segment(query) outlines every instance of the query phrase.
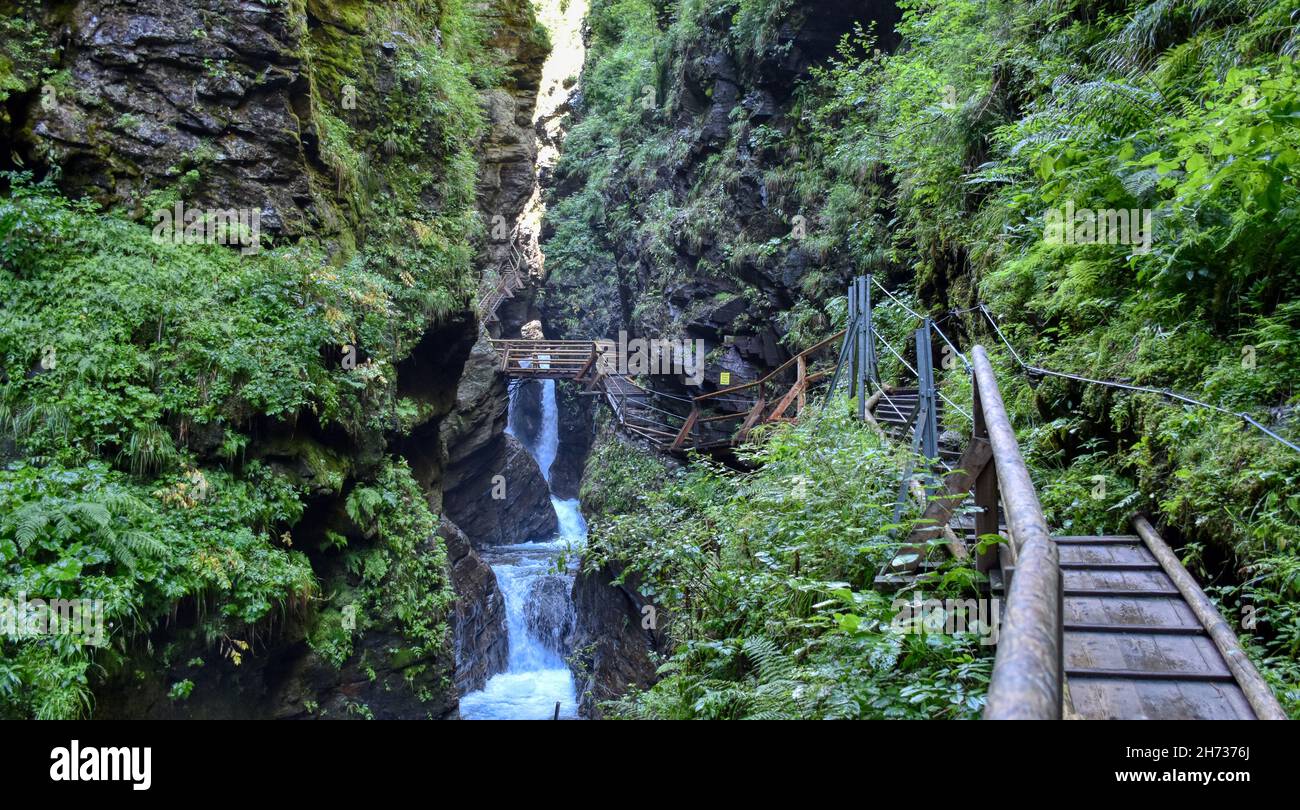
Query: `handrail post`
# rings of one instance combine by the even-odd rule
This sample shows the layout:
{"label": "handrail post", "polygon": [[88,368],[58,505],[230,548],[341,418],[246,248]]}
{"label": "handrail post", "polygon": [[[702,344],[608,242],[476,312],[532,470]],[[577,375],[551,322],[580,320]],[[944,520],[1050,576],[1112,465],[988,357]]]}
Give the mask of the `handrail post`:
{"label": "handrail post", "polygon": [[[976,506],[981,510],[975,517],[975,530],[978,544],[980,537],[999,533],[999,500],[996,464],[986,464],[976,479],[974,489],[974,498]],[[977,385],[973,392],[973,424],[972,435],[974,439],[987,441],[989,436],[981,399]],[[990,547],[976,557],[976,570],[986,573],[996,566],[998,559],[998,547]]]}
{"label": "handrail post", "polygon": [[927,459],[934,459],[938,457],[937,434],[937,397],[934,377],[932,348],[930,338],[930,318],[924,318],[921,326],[915,333],[917,357],[919,414],[916,429],[922,433],[921,452]]}
{"label": "handrail post", "polygon": [[858,388],[859,376],[857,372],[858,354],[858,347],[860,340],[860,326],[861,314],[858,307],[859,301],[857,279],[851,283],[848,292],[848,319],[849,327],[845,337],[848,354],[846,358],[851,374],[849,381],[849,399],[862,395]]}
{"label": "handrail post", "polygon": [[866,421],[866,400],[868,396],[868,387],[870,352],[868,336],[871,314],[867,278],[859,275],[854,282],[859,316],[855,373],[858,402],[858,415],[860,421]]}
{"label": "handrail post", "polygon": [[698,408],[693,404],[689,415],[685,420],[681,429],[671,445],[671,450],[676,451],[680,449],[691,435],[695,427],[700,415]]}
{"label": "handrail post", "polygon": [[796,364],[796,383],[799,392],[797,396],[796,413],[796,417],[801,417],[806,406],[807,392],[807,376],[806,359],[802,354],[797,357]]}
{"label": "handrail post", "polygon": [[866,320],[864,330],[866,345],[866,373],[869,381],[879,386],[880,382],[879,378],[877,357],[875,344],[872,313],[873,309],[871,290],[873,279],[872,274],[867,274],[864,282],[865,296],[864,307]]}

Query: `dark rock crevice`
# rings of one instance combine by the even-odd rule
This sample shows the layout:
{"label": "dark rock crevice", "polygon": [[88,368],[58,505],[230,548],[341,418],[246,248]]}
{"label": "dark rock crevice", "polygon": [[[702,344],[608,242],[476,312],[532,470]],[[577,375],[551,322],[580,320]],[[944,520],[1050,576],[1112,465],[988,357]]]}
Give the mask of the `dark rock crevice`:
{"label": "dark rock crevice", "polygon": [[646,689],[655,682],[657,665],[653,657],[668,652],[668,640],[665,616],[637,590],[637,577],[630,575],[625,583],[617,584],[624,571],[617,563],[608,563],[594,570],[582,570],[575,579],[572,595],[577,620],[573,638],[571,664],[579,697],[579,710],[583,717],[601,719],[600,703],[617,698],[632,688]]}

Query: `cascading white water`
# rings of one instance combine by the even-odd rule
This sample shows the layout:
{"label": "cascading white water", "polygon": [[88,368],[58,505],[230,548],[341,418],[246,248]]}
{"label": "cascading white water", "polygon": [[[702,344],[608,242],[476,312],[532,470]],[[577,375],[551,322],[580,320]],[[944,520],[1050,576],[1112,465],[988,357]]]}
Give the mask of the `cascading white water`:
{"label": "cascading white water", "polygon": [[[551,719],[559,702],[561,718],[577,718],[577,699],[572,675],[556,646],[561,646],[565,621],[572,621],[572,606],[568,600],[574,578],[570,566],[577,561],[574,551],[586,543],[587,527],[576,500],[563,500],[551,497],[560,528],[555,539],[484,550],[482,557],[492,566],[506,603],[509,652],[507,670],[490,678],[483,689],[461,697],[461,716],[466,719]],[[520,436],[516,430],[513,401],[507,431],[521,439],[536,460],[549,487],[551,467],[558,451],[558,417],[554,380],[543,381],[542,418],[537,437]],[[564,570],[557,571],[556,560],[564,560]]]}
{"label": "cascading white water", "polygon": [[538,435],[534,446],[533,453],[541,472],[549,487],[551,480],[551,470],[558,452],[558,411],[554,380],[543,380],[542,411],[542,418]]}

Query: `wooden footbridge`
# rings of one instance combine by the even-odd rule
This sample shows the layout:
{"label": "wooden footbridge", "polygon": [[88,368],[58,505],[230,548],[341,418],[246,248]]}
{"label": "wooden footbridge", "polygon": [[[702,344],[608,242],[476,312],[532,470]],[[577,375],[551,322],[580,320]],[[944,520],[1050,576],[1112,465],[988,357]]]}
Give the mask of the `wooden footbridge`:
{"label": "wooden footbridge", "polygon": [[514,379],[574,380],[585,393],[600,396],[612,410],[620,428],[648,441],[661,450],[674,453],[719,451],[744,443],[759,425],[795,421],[807,406],[809,395],[834,373],[835,350],[845,332],[840,332],[804,351],[761,378],[731,385],[692,398],[651,389],[638,383],[620,366],[616,343],[611,340],[573,341],[549,340],[492,340],[492,345],[501,359],[500,372]]}
{"label": "wooden footbridge", "polygon": [[[945,556],[965,559],[989,577],[989,596],[1004,602],[985,718],[999,719],[1285,719],[1283,709],[1242,648],[1233,629],[1146,518],[1135,514],[1132,534],[1093,536],[1053,535],[1008,417],[987,350],[977,345],[965,356],[929,319],[919,315],[912,363],[872,326],[871,278],[858,278],[849,292],[849,328],[799,354],[767,376],[693,397],[669,395],[646,388],[619,371],[613,341],[494,341],[503,373],[521,379],[570,379],[607,401],[622,428],[669,452],[725,448],[746,441],[756,426],[798,419],[815,389],[829,400],[843,378],[862,418],[889,438],[912,445],[894,512],[916,509],[920,516],[875,581],[879,589],[915,584]],[[970,412],[948,399],[935,384],[931,335],[941,337],[970,373],[973,392]],[[881,385],[877,368],[879,343],[916,382],[911,388]]]}

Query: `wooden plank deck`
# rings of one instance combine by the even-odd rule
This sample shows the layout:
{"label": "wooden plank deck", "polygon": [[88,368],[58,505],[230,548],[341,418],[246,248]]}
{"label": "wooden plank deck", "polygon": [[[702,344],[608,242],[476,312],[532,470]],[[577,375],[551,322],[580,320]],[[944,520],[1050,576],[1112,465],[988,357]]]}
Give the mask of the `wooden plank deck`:
{"label": "wooden plank deck", "polygon": [[1224,657],[1180,591],[1139,535],[1056,538],[1064,582],[1064,665],[1067,686],[1075,715],[1084,719],[1255,719],[1256,715]]}

